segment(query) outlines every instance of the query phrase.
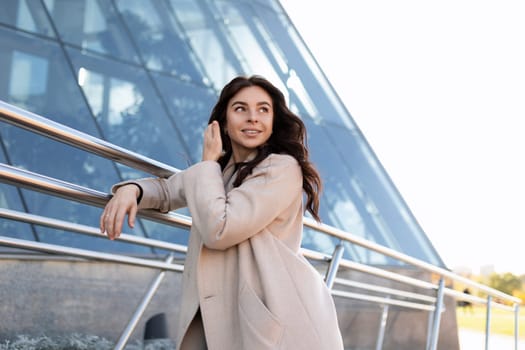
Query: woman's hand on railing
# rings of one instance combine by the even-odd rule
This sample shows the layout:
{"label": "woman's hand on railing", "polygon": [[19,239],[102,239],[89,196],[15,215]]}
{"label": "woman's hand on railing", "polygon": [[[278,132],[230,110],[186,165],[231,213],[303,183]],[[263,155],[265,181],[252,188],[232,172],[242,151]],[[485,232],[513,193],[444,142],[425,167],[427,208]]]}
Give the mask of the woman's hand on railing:
{"label": "woman's hand on railing", "polygon": [[135,218],[138,210],[137,199],[140,193],[140,189],[135,184],[129,184],[118,188],[113,196],[106,205],[100,219],[100,227],[101,233],[107,234],[108,238],[112,240],[119,237],[121,233],[125,217],[128,215],[128,224],[130,228],[134,228]]}

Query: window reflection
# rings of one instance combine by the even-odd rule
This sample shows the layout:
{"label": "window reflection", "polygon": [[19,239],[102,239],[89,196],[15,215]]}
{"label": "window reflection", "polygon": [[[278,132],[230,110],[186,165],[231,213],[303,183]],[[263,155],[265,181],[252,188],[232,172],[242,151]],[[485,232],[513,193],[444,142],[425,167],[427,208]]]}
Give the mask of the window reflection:
{"label": "window reflection", "polygon": [[[0,80],[0,99],[79,130],[98,136],[93,119],[82,98],[76,81],[63,57],[62,52],[57,44],[31,38],[25,35],[18,35],[14,32],[0,29],[0,59],[4,64],[0,65],[0,73],[8,79]],[[46,175],[98,190],[107,190],[111,184],[118,181],[118,177],[110,161],[14,126],[2,124],[0,134],[3,146],[9,156],[9,163],[17,167]],[[9,202],[5,207],[21,210],[27,209],[16,202],[25,203],[28,211],[32,213],[74,222],[94,223],[98,222],[99,208],[87,208],[77,203],[60,200],[44,194],[28,191],[2,190],[2,197]],[[5,221],[2,225],[2,229],[9,230],[16,227],[17,236],[24,236],[33,232],[30,225]],[[83,238],[86,247],[94,247],[95,241],[89,238]],[[39,234],[41,229],[34,227],[34,231],[38,238],[45,241],[46,237]]]}
{"label": "window reflection", "polygon": [[335,183],[330,185],[325,193],[325,197],[331,209],[328,214],[330,221],[335,222],[337,227],[345,227],[348,232],[363,237],[366,235],[366,229],[365,224],[360,215],[358,210],[352,200],[348,195],[347,191],[343,188],[341,183]]}
{"label": "window reflection", "polygon": [[143,220],[144,227],[145,227],[148,233],[148,237],[160,240],[178,244],[187,245],[189,237],[189,230],[184,228],[180,228],[166,225],[147,220]]}
{"label": "window reflection", "polygon": [[[0,234],[10,237],[31,240],[37,239],[36,235],[29,224],[6,219],[0,217]],[[4,208],[19,211],[24,211],[25,209],[22,204],[19,192],[15,187],[0,183],[0,208]],[[7,162],[2,152],[0,152],[0,161],[3,163]],[[1,137],[0,141],[2,141]]]}
{"label": "window reflection", "polygon": [[213,107],[217,99],[216,93],[211,89],[197,87],[170,77],[158,74],[152,75],[160,88],[160,93],[168,108],[170,116],[179,129],[184,131],[182,135],[184,141],[190,151],[188,162],[185,167],[200,160],[202,155],[202,147],[203,133],[206,126]]}
{"label": "window reflection", "polygon": [[217,89],[221,88],[234,77],[244,71],[237,57],[233,54],[233,50],[228,42],[223,30],[215,20],[215,14],[202,2],[198,2],[191,0],[170,0],[171,7],[189,40],[191,47],[202,64],[207,74],[211,81]]}
{"label": "window reflection", "polygon": [[138,153],[178,168],[186,168],[189,155],[187,147],[181,141],[180,131],[167,114],[160,99],[156,94],[157,88],[153,85],[145,72],[134,67],[120,64],[94,55],[88,55],[73,49],[67,49],[77,73],[82,68],[84,72],[82,89],[92,110],[104,133],[104,139]]}
{"label": "window reflection", "polygon": [[188,48],[187,43],[184,42],[183,35],[171,9],[167,6],[165,2],[145,0],[121,0],[116,2],[118,8],[121,13],[124,20],[129,28],[147,66],[150,69],[167,72],[176,75],[183,80],[203,83],[205,80],[198,68],[198,64],[196,58]]}
{"label": "window reflection", "polygon": [[374,221],[380,235],[377,239],[379,243],[423,260],[438,264],[434,250],[416,221],[410,216],[410,212],[392,183],[383,171],[362,137],[357,131],[326,125],[327,138],[339,141],[333,145],[335,150],[339,153],[346,164],[360,164],[355,169],[356,178],[358,178],[362,188],[366,189],[366,194],[363,199],[370,216]]}
{"label": "window reflection", "polygon": [[[258,74],[264,76],[285,93],[287,92],[286,86],[281,79],[281,75],[287,72],[279,72],[280,68],[278,62],[283,63],[283,59],[280,56],[278,61],[274,58],[267,46],[262,33],[258,30],[264,30],[262,26],[257,27],[253,22],[258,20],[252,14],[247,4],[234,2],[220,2],[216,2],[216,7],[229,34],[228,39],[232,48],[236,49],[237,55],[245,62],[245,74]],[[268,34],[264,31],[264,37],[269,38]]]}
{"label": "window reflection", "polygon": [[85,104],[79,89],[72,77],[68,64],[58,44],[31,37],[0,28],[0,75],[6,79],[0,79],[0,99],[36,113],[66,125],[96,136],[97,132],[93,119]]}
{"label": "window reflection", "polygon": [[305,248],[318,251],[327,254],[332,254],[338,242],[338,240],[328,235],[320,233],[318,231],[305,227],[303,231],[303,236],[301,246]]}
{"label": "window reflection", "polygon": [[304,86],[302,81],[293,69],[289,71],[289,76],[287,82],[287,87],[291,90],[291,94],[290,103],[296,106],[299,113],[302,115],[308,116],[320,122],[320,116],[315,105],[311,99],[307,91]]}
{"label": "window reflection", "polygon": [[39,1],[21,0],[11,0],[7,1],[2,1],[2,9],[0,12],[0,23],[3,23],[14,26],[23,30],[47,36],[54,37],[53,31],[42,5]]}
{"label": "window reflection", "polygon": [[137,53],[136,53],[115,9],[110,0],[71,0],[65,1],[43,0],[50,14],[63,41],[65,42],[88,50],[113,56],[126,61],[139,62]]}
{"label": "window reflection", "polygon": [[106,115],[105,122],[110,126],[118,126],[123,124],[125,117],[129,117],[135,115],[138,111],[144,99],[140,92],[135,89],[135,85],[128,81],[103,75],[85,68],[81,67],[78,73],[82,72],[82,87],[89,101],[93,113],[97,116]]}
{"label": "window reflection", "polygon": [[[382,227],[379,227],[367,208],[365,198],[365,191],[347,163],[336,152],[332,143],[326,135],[323,126],[308,119],[305,122],[308,132],[308,137],[312,160],[319,170],[322,177],[324,186],[320,209],[323,222],[364,238],[383,245],[382,236],[387,232],[381,232]],[[347,244],[346,255],[354,260],[367,263],[382,263],[386,261],[383,255],[371,252],[357,246]]]}
{"label": "window reflection", "polygon": [[46,92],[46,84],[48,80],[48,61],[44,58],[36,55],[28,54],[14,50],[12,56],[13,60],[11,74],[9,81],[9,87],[8,94],[15,100],[21,101],[33,98]]}

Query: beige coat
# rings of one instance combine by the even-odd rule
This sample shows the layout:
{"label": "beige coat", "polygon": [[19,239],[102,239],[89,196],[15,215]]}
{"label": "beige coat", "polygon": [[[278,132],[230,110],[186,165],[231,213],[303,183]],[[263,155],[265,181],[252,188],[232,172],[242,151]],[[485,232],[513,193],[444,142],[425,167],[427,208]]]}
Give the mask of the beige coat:
{"label": "beige coat", "polygon": [[155,208],[165,212],[187,206],[193,219],[184,273],[177,349],[200,306],[207,343],[210,350],[249,350],[268,349],[335,350],[344,349],[332,297],[319,274],[299,252],[303,228],[302,173],[297,161],[292,156],[272,154],[260,163],[238,188],[233,188],[235,166],[231,161],[222,172],[218,163],[211,161],[201,162],[166,179],[154,179],[134,181],[140,184],[144,193],[138,209]]}

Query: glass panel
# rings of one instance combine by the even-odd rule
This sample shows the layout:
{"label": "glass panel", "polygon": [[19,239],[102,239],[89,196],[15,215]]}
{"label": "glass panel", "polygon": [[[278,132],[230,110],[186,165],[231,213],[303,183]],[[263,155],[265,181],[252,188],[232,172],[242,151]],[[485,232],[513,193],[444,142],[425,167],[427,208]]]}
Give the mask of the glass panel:
{"label": "glass panel", "polygon": [[279,2],[280,1],[268,0],[249,0],[251,1],[246,1],[246,2],[259,5],[261,7],[266,8],[270,11],[276,12],[278,13],[282,13],[284,12]]}
{"label": "glass panel", "polygon": [[189,235],[189,230],[187,229],[170,226],[154,222],[153,221],[143,220],[144,226],[148,233],[148,237],[155,239],[169,242],[184,245],[188,245]]}
{"label": "glass panel", "polygon": [[[29,240],[35,240],[35,236],[32,231],[31,225],[21,222],[10,220],[4,218],[0,218],[0,236],[2,236],[20,239]],[[4,197],[5,195],[10,196],[10,192],[14,192],[14,190],[9,191],[4,189],[4,185],[0,183],[0,201],[3,202],[5,198]],[[0,252],[6,248],[0,244]],[[10,198],[8,202],[12,200]]]}
{"label": "glass panel", "polygon": [[[324,187],[321,202],[321,217],[324,222],[339,228],[350,233],[376,242],[383,245],[386,226],[381,225],[381,221],[378,215],[368,203],[367,196],[349,164],[339,157],[338,153],[333,151],[334,147],[320,125],[314,123],[310,120],[304,120],[307,126],[309,146],[312,160],[318,168],[323,180]],[[356,261],[372,264],[385,264],[389,262],[387,258],[380,254],[372,252],[360,247],[346,244],[345,255]],[[332,254],[333,246],[329,251],[324,252]]]}
{"label": "glass panel", "polygon": [[103,191],[107,191],[111,183],[118,181],[115,169],[109,161],[77,149],[10,125],[4,125],[0,131],[1,137],[5,140],[6,148],[12,165],[48,176]]}
{"label": "glass panel", "polygon": [[186,166],[201,160],[202,154],[202,147],[203,133],[206,126],[213,107],[216,102],[217,97],[214,91],[210,89],[201,88],[184,83],[172,78],[155,74],[154,78],[158,85],[162,96],[169,109],[170,115],[174,122],[180,130],[184,130],[182,135],[187,147],[190,151],[191,155]]}
{"label": "glass panel", "polygon": [[[42,242],[77,248],[94,250],[102,252],[115,253],[138,254],[151,254],[152,252],[151,248],[118,241],[110,241],[106,236],[97,237],[84,235],[73,232],[58,230],[46,227],[36,227],[39,236]],[[131,232],[125,231],[127,233]]]}
{"label": "glass panel", "polygon": [[372,208],[371,212],[379,225],[385,228],[381,230],[381,238],[377,242],[402,252],[433,264],[441,265],[439,258],[428,239],[415,220],[406,205],[372,153],[360,134],[356,131],[347,130],[343,128],[327,125],[325,129],[327,133],[327,139],[336,141],[332,146],[341,155],[344,163],[354,165],[355,178],[361,183],[361,187],[366,190],[366,202],[368,207]]}
{"label": "glass panel", "polygon": [[[0,99],[79,130],[99,136],[94,120],[85,104],[76,81],[76,77],[72,75],[58,45],[6,30],[0,29],[0,56],[2,75],[9,78],[0,80]],[[0,130],[0,134],[9,157],[9,162],[18,167],[102,191],[108,191],[111,185],[119,180],[115,168],[110,161],[22,129],[5,124]],[[100,209],[85,206],[29,191],[22,191],[24,199],[31,213],[97,226]],[[4,207],[14,207],[18,210],[22,210],[14,193],[3,192],[3,198],[8,203]],[[93,247],[97,245],[96,240],[90,237],[82,237],[78,242],[67,234],[66,240],[72,244],[82,244]],[[56,233],[42,234],[55,231],[50,229],[36,228],[40,239],[54,242]],[[27,235],[30,230],[28,225],[18,223],[16,230],[11,231],[12,235]]]}
{"label": "glass panel", "polygon": [[148,68],[175,74],[181,79],[187,81],[191,80],[197,83],[203,83],[203,77],[196,65],[196,59],[190,50],[188,45],[184,42],[181,36],[181,31],[171,11],[166,7],[164,2],[145,0],[119,0],[117,5],[145,61]]}
{"label": "glass panel", "polygon": [[63,41],[80,47],[89,50],[109,55],[124,60],[139,63],[139,58],[121,22],[117,12],[109,0],[72,0],[64,1],[44,0],[45,3],[59,33]]}
{"label": "glass panel", "polygon": [[177,19],[183,28],[193,50],[205,69],[208,77],[217,89],[220,89],[233,78],[244,71],[241,67],[237,57],[233,53],[222,31],[214,20],[215,14],[201,3],[191,0],[170,0],[171,6],[176,15]]}
{"label": "glass panel", "polygon": [[229,34],[228,38],[231,44],[246,62],[245,73],[249,75],[254,74],[262,75],[269,80],[280,89],[283,93],[287,93],[286,86],[279,76],[287,71],[281,72],[281,67],[287,70],[287,67],[282,67],[284,61],[280,56],[278,62],[264,40],[270,38],[258,21],[257,17],[250,11],[251,8],[242,3],[232,2],[224,2],[218,1],[217,8],[220,14]]}
{"label": "glass panel", "polygon": [[[7,126],[1,130],[2,138],[6,140],[7,150],[11,161],[16,167],[28,169],[35,172],[65,180],[79,185],[104,191],[108,191],[111,184],[118,181],[114,168],[109,161],[100,158],[57,142],[15,127]],[[61,199],[24,189],[22,193],[29,212],[39,215],[60,219],[71,222],[98,227],[100,209]],[[69,234],[57,236],[56,230],[45,228],[36,228],[40,241],[53,243],[60,242],[69,245],[79,247],[83,246],[98,249],[100,240],[81,235],[78,239]],[[136,234],[143,235],[140,228],[134,230]]]}
{"label": "glass panel", "polygon": [[[2,5],[0,16],[0,88],[0,99],[137,152],[181,169],[200,159],[202,133],[217,95],[207,85],[219,89],[237,74],[263,74],[289,95],[290,107],[305,118],[308,128],[312,157],[322,173],[325,186],[321,201],[321,216],[325,222],[432,263],[441,263],[438,256],[383,170],[301,39],[276,1],[108,0],[11,0]],[[1,125],[0,134],[10,164],[103,191],[122,178],[133,178],[147,175],[9,125]],[[21,210],[26,202],[29,212],[96,226],[101,209],[26,190],[20,191],[7,185],[0,185],[0,205]],[[33,229],[43,240],[106,250],[139,251],[122,244],[41,227],[0,220],[0,231],[30,238]],[[187,231],[140,219],[134,233],[182,243],[187,241]],[[303,244],[330,254],[338,240],[306,229]],[[387,258],[347,244],[346,256],[361,262],[380,264],[392,263]],[[58,42],[42,38],[54,34],[44,12],[45,5],[66,45],[67,58]],[[142,62],[156,73],[143,71]]]}
{"label": "glass panel", "polygon": [[97,132],[94,121],[85,104],[76,81],[60,48],[57,44],[0,28],[0,76],[6,78],[0,80],[0,99],[58,122],[96,136]]}
{"label": "glass panel", "polygon": [[296,108],[297,113],[303,116],[307,116],[315,120],[319,121],[322,119],[315,104],[311,99],[302,81],[293,68],[289,73],[289,77],[287,80],[287,86],[290,90],[290,104]]}
{"label": "glass panel", "polygon": [[[338,97],[298,33],[290,22],[286,14],[280,11],[274,11],[270,7],[257,4],[253,4],[254,10],[275,46],[283,52],[290,70],[289,77],[292,83],[301,83],[296,90],[295,102],[299,111],[314,119],[327,121],[350,129],[355,128],[355,124]],[[295,73],[297,79],[293,76],[292,69]],[[294,95],[290,93],[293,101]]]}
{"label": "glass panel", "polygon": [[2,1],[2,9],[0,12],[0,23],[4,23],[26,31],[36,33],[50,37],[54,37],[54,33],[52,27],[49,22],[44,9],[40,1],[18,0]]}
{"label": "glass panel", "polygon": [[189,152],[181,142],[180,132],[168,116],[159,98],[155,93],[158,89],[152,85],[146,73],[133,67],[117,63],[97,56],[84,54],[74,49],[68,49],[75,71],[81,72],[82,78],[80,84],[94,115],[105,135],[106,140],[122,147],[178,168],[186,168]]}
{"label": "glass panel", "polygon": [[[25,199],[28,205],[29,212],[43,216],[86,225],[98,228],[99,218],[101,213],[101,209],[55,197],[27,190],[22,190]],[[35,226],[38,237],[41,242],[64,245],[71,247],[94,249],[99,251],[118,252],[150,253],[152,249],[120,242],[112,241],[101,235],[100,238],[41,226]],[[133,234],[143,236],[140,225],[136,225]],[[123,232],[130,233],[126,225]]]}
{"label": "glass panel", "polygon": [[[35,236],[33,232],[32,227],[28,224],[8,219],[0,218],[0,235],[10,237],[29,240],[34,240]],[[25,211],[21,199],[19,191],[13,186],[0,183],[0,208],[4,208],[19,211]],[[4,152],[0,152],[0,162],[7,163]],[[0,142],[3,142],[0,136]],[[0,149],[6,149],[2,147]],[[0,251],[2,248],[0,245]],[[0,146],[3,146],[1,143]]]}
{"label": "glass panel", "polygon": [[10,83],[8,92],[11,97],[16,100],[27,100],[33,96],[42,95],[45,91],[45,84],[48,80],[47,76],[49,69],[47,60],[43,57],[39,57],[39,56],[17,51],[13,51],[11,76],[9,80]]}
{"label": "glass panel", "polygon": [[[12,32],[0,30],[0,61],[5,64],[0,65],[0,70],[9,78],[0,80],[0,99],[81,131],[98,136],[94,121],[85,104],[75,79],[70,70],[57,45],[40,40],[35,40],[22,35],[17,35]],[[107,188],[109,182],[117,179],[114,168],[109,161],[15,127],[4,125],[1,130],[6,149],[9,155],[11,164],[50,176],[81,184],[87,184],[96,189]],[[51,155],[57,160],[69,159],[59,167],[45,159]]]}

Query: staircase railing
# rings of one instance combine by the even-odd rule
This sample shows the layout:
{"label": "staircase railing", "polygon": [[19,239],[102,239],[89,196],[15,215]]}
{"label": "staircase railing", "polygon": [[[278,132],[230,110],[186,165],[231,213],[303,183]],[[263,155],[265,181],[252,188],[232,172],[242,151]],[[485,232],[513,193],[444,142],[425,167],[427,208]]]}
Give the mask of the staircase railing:
{"label": "staircase railing", "polygon": [[[381,349],[390,305],[430,312],[426,350],[433,350],[437,348],[440,323],[443,310],[443,299],[445,295],[461,301],[487,305],[485,344],[488,349],[490,318],[490,308],[497,307],[514,313],[515,349],[518,343],[518,317],[521,300],[437,266],[433,265],[328,225],[320,224],[305,216],[304,225],[313,230],[385,255],[440,277],[437,284],[342,258],[344,249],[342,244],[337,245],[332,255],[302,248],[302,253],[307,259],[328,264],[325,280],[333,295],[337,297],[361,300],[382,305],[383,311],[376,341],[376,349]],[[22,109],[0,101],[0,120],[19,127],[156,176],[167,177],[179,170]],[[145,246],[160,248],[172,252],[164,261],[126,256],[121,254],[113,254],[0,236],[0,245],[32,250],[48,252],[153,268],[160,271],[123,331],[115,348],[120,350],[124,347],[148,304],[164,277],[166,271],[182,272],[184,266],[172,263],[175,254],[182,255],[186,253],[186,246],[126,234],[122,234],[118,240]],[[109,194],[0,163],[0,181],[19,187],[41,192],[102,208],[109,199]],[[0,207],[0,217],[88,235],[101,236],[98,227],[86,226]],[[417,293],[336,277],[341,268],[353,270],[419,288],[423,292]],[[176,213],[162,213],[152,210],[141,210],[139,216],[165,224],[190,229],[192,218]],[[486,299],[459,292],[445,286],[446,279],[483,291],[487,295]],[[335,285],[360,289],[362,293],[333,289]],[[368,292],[380,293],[385,296],[372,295]]]}

